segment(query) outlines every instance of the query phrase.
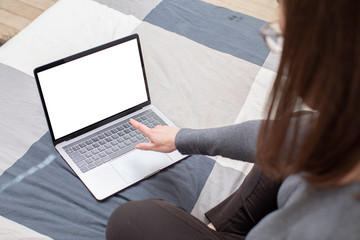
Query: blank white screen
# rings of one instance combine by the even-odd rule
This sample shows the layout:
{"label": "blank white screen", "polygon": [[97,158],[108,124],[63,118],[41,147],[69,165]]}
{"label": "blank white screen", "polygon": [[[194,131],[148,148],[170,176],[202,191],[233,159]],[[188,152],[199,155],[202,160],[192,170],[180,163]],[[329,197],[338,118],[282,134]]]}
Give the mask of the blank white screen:
{"label": "blank white screen", "polygon": [[52,127],[55,139],[57,139],[118,113],[142,103],[148,100],[144,80],[139,52],[136,39],[129,41],[72,61],[38,73],[38,76]]}

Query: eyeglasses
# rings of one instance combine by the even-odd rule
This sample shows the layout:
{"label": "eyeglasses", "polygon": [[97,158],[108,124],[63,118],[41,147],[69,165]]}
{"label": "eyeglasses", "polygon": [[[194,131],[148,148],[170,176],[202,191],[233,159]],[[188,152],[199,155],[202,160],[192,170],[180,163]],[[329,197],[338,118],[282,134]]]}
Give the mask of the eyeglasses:
{"label": "eyeglasses", "polygon": [[278,53],[282,52],[283,46],[283,39],[282,28],[279,23],[278,21],[276,21],[268,23],[261,27],[260,32],[266,44],[270,50],[276,53]]}

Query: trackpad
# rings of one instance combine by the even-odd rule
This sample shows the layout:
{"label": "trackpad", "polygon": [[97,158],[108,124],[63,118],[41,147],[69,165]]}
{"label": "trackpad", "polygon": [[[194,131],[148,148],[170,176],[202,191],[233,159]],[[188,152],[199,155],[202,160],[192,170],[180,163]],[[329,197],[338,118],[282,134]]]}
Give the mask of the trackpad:
{"label": "trackpad", "polygon": [[129,184],[136,182],[142,179],[150,174],[155,172],[169,165],[173,162],[166,154],[152,151],[135,150],[133,152],[111,162],[111,164]]}

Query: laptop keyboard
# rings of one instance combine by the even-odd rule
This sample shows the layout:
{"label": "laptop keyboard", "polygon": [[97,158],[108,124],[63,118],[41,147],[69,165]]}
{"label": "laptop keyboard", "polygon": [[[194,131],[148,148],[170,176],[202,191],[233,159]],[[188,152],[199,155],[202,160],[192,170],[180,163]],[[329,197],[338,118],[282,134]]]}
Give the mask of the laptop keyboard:
{"label": "laptop keyboard", "polygon": [[[130,118],[89,136],[74,143],[65,146],[64,149],[80,170],[84,173],[97,167],[121,155],[134,149],[137,144],[141,142],[150,142],[150,140],[143,134],[129,123]],[[155,127],[157,125],[166,125],[162,119],[151,110],[148,110],[133,117],[132,118],[142,123],[151,128]]]}

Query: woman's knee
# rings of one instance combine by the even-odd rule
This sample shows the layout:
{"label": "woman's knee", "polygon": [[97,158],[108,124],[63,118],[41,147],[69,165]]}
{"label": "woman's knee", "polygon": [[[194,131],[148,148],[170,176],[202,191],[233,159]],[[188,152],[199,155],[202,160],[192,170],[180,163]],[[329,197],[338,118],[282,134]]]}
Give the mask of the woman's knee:
{"label": "woman's knee", "polygon": [[153,208],[152,205],[152,198],[147,200],[137,201],[133,201],[123,204],[116,208],[109,218],[106,230],[106,237],[108,240],[115,239],[122,239],[120,238],[129,239],[144,239],[144,226],[150,221],[152,216],[151,212]]}

